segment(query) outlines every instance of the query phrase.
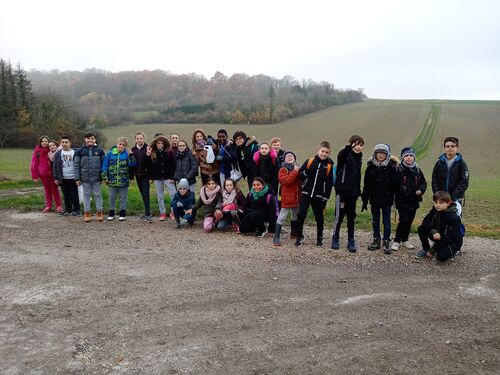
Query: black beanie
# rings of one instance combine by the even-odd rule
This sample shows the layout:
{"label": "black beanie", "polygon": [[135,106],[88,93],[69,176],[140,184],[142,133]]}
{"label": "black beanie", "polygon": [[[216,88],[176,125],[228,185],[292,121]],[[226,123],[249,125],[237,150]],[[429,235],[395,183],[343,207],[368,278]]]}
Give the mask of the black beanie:
{"label": "black beanie", "polygon": [[238,137],[242,137],[245,141],[247,137],[245,132],[241,131],[236,131],[233,136],[233,141],[235,141]]}

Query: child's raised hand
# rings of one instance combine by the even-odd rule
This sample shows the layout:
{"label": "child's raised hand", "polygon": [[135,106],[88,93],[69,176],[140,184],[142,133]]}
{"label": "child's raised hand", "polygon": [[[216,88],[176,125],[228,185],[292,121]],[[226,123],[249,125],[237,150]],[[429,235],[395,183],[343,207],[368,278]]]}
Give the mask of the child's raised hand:
{"label": "child's raised hand", "polygon": [[433,238],[436,242],[437,241],[441,240],[441,237],[439,233],[435,233],[433,236]]}
{"label": "child's raised hand", "polygon": [[148,145],[146,151],[147,149],[146,154],[147,156],[151,156],[152,149],[151,146]]}

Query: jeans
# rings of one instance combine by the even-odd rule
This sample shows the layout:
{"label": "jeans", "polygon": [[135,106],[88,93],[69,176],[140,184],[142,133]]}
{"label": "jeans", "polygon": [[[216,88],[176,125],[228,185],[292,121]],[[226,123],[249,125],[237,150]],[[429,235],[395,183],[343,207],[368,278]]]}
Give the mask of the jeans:
{"label": "jeans", "polygon": [[126,210],[127,204],[128,187],[114,187],[110,186],[109,189],[109,204],[110,210],[115,210],[116,202],[116,198],[118,194],[119,197],[119,204],[120,210]]}
{"label": "jeans", "polygon": [[82,182],[83,189],[83,193],[84,199],[83,198],[84,210],[86,212],[90,212],[90,197],[92,192],[95,199],[96,209],[101,212],[103,208],[103,202],[101,192],[101,182],[89,183]]}
{"label": "jeans", "polygon": [[154,180],[155,187],[158,201],[159,211],[160,209],[160,214],[165,214],[166,212],[164,198],[164,187],[166,186],[169,193],[170,199],[172,199],[176,193],[176,188],[175,183],[169,181],[172,181],[170,180]]}
{"label": "jeans", "polygon": [[282,225],[283,225],[287,217],[289,212],[291,212],[291,219],[292,221],[296,221],[297,219],[298,211],[298,207],[294,207],[290,208],[283,208],[281,209],[277,220],[277,224]]}
{"label": "jeans", "polygon": [[392,205],[383,205],[383,206],[371,204],[372,222],[373,234],[373,238],[379,240],[381,239],[380,232],[380,214],[382,211],[382,219],[384,227],[384,231],[383,240],[390,240],[391,230],[391,211]]}

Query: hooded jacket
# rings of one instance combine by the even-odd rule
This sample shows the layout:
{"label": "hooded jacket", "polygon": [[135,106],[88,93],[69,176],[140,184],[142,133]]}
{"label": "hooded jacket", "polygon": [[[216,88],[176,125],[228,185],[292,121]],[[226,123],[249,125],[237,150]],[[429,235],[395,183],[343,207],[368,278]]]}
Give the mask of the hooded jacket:
{"label": "hooded jacket", "polygon": [[299,170],[295,169],[289,170],[285,167],[280,167],[278,178],[281,185],[281,208],[292,208],[298,206],[301,192],[301,185],[299,175]]}
{"label": "hooded jacket", "polygon": [[49,147],[44,147],[37,145],[34,150],[31,161],[30,169],[32,178],[34,180],[43,177],[48,177],[52,176],[52,168],[51,163],[48,156],[49,151]]}
{"label": "hooded jacket", "polygon": [[[406,166],[401,162],[397,169],[397,186],[395,200],[396,208],[401,209],[417,209],[420,205],[421,200],[422,202],[422,197],[426,190],[427,184],[425,177],[422,171],[418,166],[410,167]],[[419,196],[415,195],[417,190],[419,190],[423,193]]]}
{"label": "hooded jacket", "polygon": [[[174,153],[170,150],[170,143],[168,139],[163,135],[159,135],[152,140],[151,147],[152,148],[151,155],[151,164],[150,179],[155,180],[165,180],[174,179],[176,168],[176,164],[175,157]],[[158,140],[163,142],[163,149],[158,149],[157,144]]]}
{"label": "hooded jacket", "polygon": [[317,154],[308,168],[309,160],[306,160],[301,167],[299,173],[300,178],[302,181],[301,194],[313,198],[319,198],[326,201],[330,198],[331,192],[333,185],[333,161],[329,158],[322,160]]}
{"label": "hooded jacket", "polygon": [[202,129],[195,129],[192,133],[193,156],[195,157],[198,163],[200,170],[201,174],[210,176],[219,173],[219,163],[216,159],[213,163],[207,163],[207,152],[204,148],[197,145],[195,138],[196,133],[202,133],[206,145],[210,145],[213,149],[215,154],[217,151],[217,146],[214,144],[212,139],[209,140],[205,133]]}
{"label": "hooded jacket", "polygon": [[102,164],[102,174],[101,178],[108,181],[109,186],[114,187],[129,187],[129,168],[136,166],[136,161],[133,154],[129,154],[126,149],[119,153],[115,145],[106,155]]}
{"label": "hooded jacket", "polygon": [[240,170],[244,176],[249,180],[247,181],[252,181],[255,176],[253,175],[254,169],[254,161],[253,156],[255,152],[259,150],[259,145],[257,141],[255,136],[249,136],[245,141],[242,146],[238,146],[236,147],[238,163]]}
{"label": "hooded jacket", "polygon": [[440,240],[436,242],[434,247],[445,247],[449,246],[453,254],[462,247],[463,242],[463,238],[460,227],[461,227],[461,220],[457,213],[457,207],[455,203],[451,203],[447,210],[442,211],[438,211],[433,207],[423,220],[421,226],[426,230],[424,231],[432,236],[438,232],[441,236]]}
{"label": "hooded jacket", "polygon": [[88,147],[87,145],[83,145],[80,149],[76,150],[74,157],[74,169],[75,181],[80,181],[83,183],[95,183],[101,181],[102,165],[105,155],[103,149],[97,146]]}
{"label": "hooded jacket", "polygon": [[176,167],[174,177],[175,181],[179,181],[183,178],[187,179],[190,185],[195,184],[196,182],[196,177],[198,174],[198,163],[196,159],[193,155],[190,149],[186,147],[186,148],[183,152],[177,151],[176,156]]}
{"label": "hooded jacket", "polygon": [[397,179],[397,172],[396,168],[399,162],[397,158],[388,154],[386,160],[378,167],[375,159],[375,152],[367,164],[367,168],[365,172],[362,196],[363,203],[367,204],[369,201],[371,205],[381,205],[379,206],[392,205],[394,202],[394,195],[397,189],[398,180]]}
{"label": "hooded jacket", "polygon": [[432,189],[433,193],[440,191],[445,191],[449,192],[453,200],[464,198],[465,191],[467,190],[469,183],[469,172],[468,167],[461,154],[457,153],[454,161],[450,168],[448,166],[447,159],[445,154],[442,154],[438,159],[434,166],[432,174]]}
{"label": "hooded jacket", "polygon": [[277,193],[278,183],[278,175],[280,164],[275,150],[271,148],[269,153],[265,156],[260,153],[260,151],[255,152],[253,156],[254,164],[252,176],[255,177],[262,177],[267,184],[273,189],[274,193]]}
{"label": "hooded jacket", "polygon": [[337,160],[337,166],[335,184],[335,190],[337,195],[352,197],[357,197],[361,195],[361,177],[362,157],[362,153],[355,153],[352,149],[351,145],[347,145],[338,153]]}

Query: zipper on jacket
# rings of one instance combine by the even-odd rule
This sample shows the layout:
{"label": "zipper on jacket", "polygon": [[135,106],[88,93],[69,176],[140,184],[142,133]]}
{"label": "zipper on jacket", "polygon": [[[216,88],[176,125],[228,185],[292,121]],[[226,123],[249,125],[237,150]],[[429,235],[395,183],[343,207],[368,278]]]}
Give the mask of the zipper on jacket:
{"label": "zipper on jacket", "polygon": [[315,177],[311,193],[311,198],[313,198],[314,194],[315,187],[316,185],[317,179],[319,172],[319,170],[321,166],[321,162],[319,162],[318,165],[317,171]]}

